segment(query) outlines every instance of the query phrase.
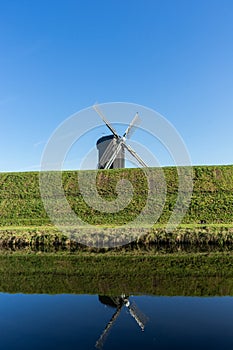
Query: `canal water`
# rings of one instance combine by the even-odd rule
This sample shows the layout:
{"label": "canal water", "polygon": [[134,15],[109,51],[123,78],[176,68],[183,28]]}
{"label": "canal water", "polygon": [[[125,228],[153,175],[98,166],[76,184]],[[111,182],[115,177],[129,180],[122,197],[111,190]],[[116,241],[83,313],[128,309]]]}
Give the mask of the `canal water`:
{"label": "canal water", "polygon": [[0,293],[0,300],[1,310],[0,314],[1,348],[9,350],[14,349],[56,349],[69,350],[78,349],[82,350],[89,349],[180,349],[218,349],[228,350],[233,349],[233,297],[184,297],[174,296],[170,297],[141,295],[142,296],[124,295],[111,296],[103,295],[86,295],[64,294],[51,295],[45,294],[16,294]]}

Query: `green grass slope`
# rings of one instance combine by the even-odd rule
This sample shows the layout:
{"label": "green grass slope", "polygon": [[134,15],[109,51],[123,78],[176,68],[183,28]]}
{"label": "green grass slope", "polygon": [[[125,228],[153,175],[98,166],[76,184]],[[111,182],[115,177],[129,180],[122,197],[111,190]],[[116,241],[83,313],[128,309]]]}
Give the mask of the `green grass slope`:
{"label": "green grass slope", "polygon": [[[113,214],[109,213],[102,213],[89,207],[84,200],[78,186],[78,171],[65,171],[63,174],[63,186],[66,197],[72,208],[82,219],[92,224],[102,225],[127,223],[132,220],[140,213],[146,202],[147,196],[147,181],[144,172],[140,169],[117,169],[115,170],[100,170],[97,177],[97,186],[99,194],[107,201],[116,200],[117,196],[116,187],[117,182],[122,179],[130,180],[134,189],[134,194],[131,202],[125,209]],[[192,198],[189,208],[182,222],[184,224],[197,224],[203,221],[207,224],[233,224],[233,166],[193,166],[194,178],[194,186]],[[27,172],[23,173],[0,173],[0,226],[48,225],[50,222],[43,205],[40,194],[39,183],[39,172]],[[178,180],[176,168],[174,167],[163,168],[167,186],[167,194],[164,208],[158,224],[165,224],[168,220],[174,207],[177,197]],[[88,189],[88,179],[91,173],[87,170],[85,176]]]}

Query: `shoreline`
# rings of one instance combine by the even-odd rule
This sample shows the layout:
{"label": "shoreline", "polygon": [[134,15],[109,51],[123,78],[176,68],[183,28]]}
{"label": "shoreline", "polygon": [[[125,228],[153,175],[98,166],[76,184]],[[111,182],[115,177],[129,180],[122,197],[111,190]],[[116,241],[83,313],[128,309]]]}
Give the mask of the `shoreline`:
{"label": "shoreline", "polygon": [[[145,227],[140,227],[130,228],[132,235],[136,236],[136,239],[131,241],[133,242],[127,245],[137,245],[141,246],[156,245],[172,246],[187,245],[195,247],[206,245],[207,246],[233,246],[233,224],[185,224],[181,225],[173,231],[168,231],[165,225],[159,225],[149,229]],[[91,250],[91,240],[97,233],[103,236],[104,242],[110,242],[111,237],[106,234],[106,229],[111,227],[111,235],[114,235],[114,227],[106,226],[98,226],[90,229],[82,227],[73,229],[72,233],[73,239],[61,232],[55,227],[51,225],[45,225],[41,226],[0,226],[0,246],[25,247],[29,246],[34,247],[42,246],[47,247],[54,247],[54,246],[67,248],[71,247],[78,250],[86,250],[84,245],[79,243],[79,238],[85,237],[89,237],[90,246],[86,248]],[[100,243],[99,248],[103,248]],[[141,233],[139,238],[138,231]]]}

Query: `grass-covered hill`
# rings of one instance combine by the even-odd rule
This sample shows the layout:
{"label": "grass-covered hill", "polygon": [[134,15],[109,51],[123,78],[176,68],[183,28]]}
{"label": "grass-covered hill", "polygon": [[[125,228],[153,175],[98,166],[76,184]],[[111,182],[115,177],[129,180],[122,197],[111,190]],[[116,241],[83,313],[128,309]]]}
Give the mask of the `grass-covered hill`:
{"label": "grass-covered hill", "polygon": [[[130,221],[137,216],[145,205],[147,197],[147,181],[142,169],[117,169],[113,170],[100,170],[97,177],[97,186],[99,194],[106,200],[110,201],[117,198],[116,187],[117,182],[122,178],[130,180],[134,189],[134,195],[132,201],[125,209],[113,214],[101,213],[89,207],[85,202],[79,190],[77,171],[65,171],[63,174],[63,185],[66,197],[74,211],[84,220],[92,224],[102,225],[115,224],[122,224]],[[233,224],[233,166],[193,166],[194,180],[194,188],[191,203],[188,211],[183,220],[183,224],[197,224],[201,223],[212,224]],[[39,172],[26,172],[24,173],[0,173],[0,226],[9,226],[46,225],[51,223],[46,213],[41,199],[39,185]],[[176,167],[169,167],[163,168],[167,185],[167,195],[164,210],[157,224],[163,224],[167,222],[173,210],[177,197],[178,180]],[[88,178],[91,172],[87,170],[86,175],[86,180],[88,185]]]}

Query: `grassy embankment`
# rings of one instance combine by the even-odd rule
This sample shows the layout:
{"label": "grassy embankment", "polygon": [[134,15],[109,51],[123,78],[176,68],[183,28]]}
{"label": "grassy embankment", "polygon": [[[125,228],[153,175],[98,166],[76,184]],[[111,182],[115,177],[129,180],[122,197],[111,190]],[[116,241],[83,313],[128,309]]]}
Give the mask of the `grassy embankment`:
{"label": "grassy embankment", "polygon": [[[194,188],[191,202],[188,210],[179,228],[171,234],[164,229],[176,202],[178,185],[176,168],[163,168],[167,185],[167,193],[166,200],[161,217],[149,234],[145,235],[141,240],[147,243],[216,243],[220,244],[233,243],[233,166],[197,166],[193,168],[194,174]],[[36,171],[26,173],[0,173],[0,240],[4,243],[37,245],[43,243],[48,245],[59,244],[70,244],[69,240],[52,225],[46,213],[40,196],[39,183],[39,175]],[[72,208],[78,215],[82,219],[102,230],[107,226],[121,225],[131,221],[140,213],[146,202],[147,196],[147,182],[143,171],[139,169],[100,170],[97,179],[97,187],[100,195],[106,200],[110,201],[117,198],[116,185],[119,180],[123,178],[130,180],[134,188],[134,195],[132,200],[126,208],[114,214],[101,213],[90,208],[85,202],[79,190],[76,171],[67,171],[63,173],[63,185],[66,197]],[[90,172],[86,171],[86,178],[87,183]],[[81,235],[83,229],[79,228]],[[156,179],[156,169],[154,169]]]}

